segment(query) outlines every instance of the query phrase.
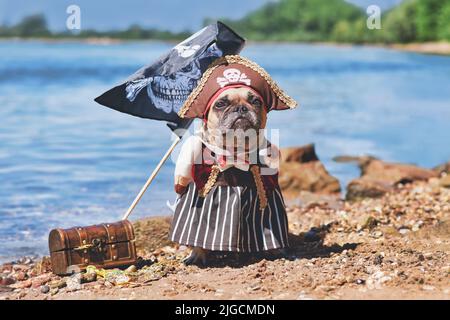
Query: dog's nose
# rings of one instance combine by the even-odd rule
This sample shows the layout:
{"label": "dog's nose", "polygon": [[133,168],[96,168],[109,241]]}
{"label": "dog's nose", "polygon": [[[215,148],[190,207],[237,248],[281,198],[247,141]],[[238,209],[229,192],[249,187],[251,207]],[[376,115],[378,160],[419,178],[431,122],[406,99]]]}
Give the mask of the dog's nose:
{"label": "dog's nose", "polygon": [[241,113],[242,114],[248,112],[248,108],[246,106],[242,105],[239,105],[235,107],[234,111],[237,112]]}

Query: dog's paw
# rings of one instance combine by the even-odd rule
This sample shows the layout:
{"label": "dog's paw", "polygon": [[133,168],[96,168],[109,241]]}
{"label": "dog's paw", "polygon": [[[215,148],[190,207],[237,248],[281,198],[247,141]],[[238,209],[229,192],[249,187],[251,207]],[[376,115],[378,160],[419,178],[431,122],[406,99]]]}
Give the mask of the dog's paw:
{"label": "dog's paw", "polygon": [[207,250],[201,248],[195,247],[194,249],[193,247],[191,254],[182,261],[186,265],[199,265],[206,266]]}

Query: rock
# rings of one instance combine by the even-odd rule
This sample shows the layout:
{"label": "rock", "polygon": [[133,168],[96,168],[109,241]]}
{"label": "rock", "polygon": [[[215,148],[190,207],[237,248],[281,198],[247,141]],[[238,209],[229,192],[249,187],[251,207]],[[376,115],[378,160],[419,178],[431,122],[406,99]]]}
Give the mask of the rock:
{"label": "rock", "polygon": [[314,149],[313,144],[302,147],[290,148],[281,149],[281,158],[279,183],[284,195],[289,198],[296,197],[300,191],[307,191],[328,194],[340,193],[340,185],[338,180],[329,174],[324,166],[319,160]]}
{"label": "rock", "polygon": [[81,279],[81,283],[88,283],[93,282],[97,280],[97,275],[98,274],[90,272],[92,273],[88,273],[82,274]]}
{"label": "rock", "polygon": [[41,293],[46,294],[50,292],[50,287],[48,285],[44,285],[40,287],[40,289]]}
{"label": "rock", "polygon": [[439,181],[439,185],[442,187],[446,188],[450,188],[450,174],[447,174],[443,176]]}
{"label": "rock", "polygon": [[21,271],[16,274],[16,279],[19,281],[23,281],[27,279],[28,279],[28,275],[25,272]]}
{"label": "rock", "polygon": [[11,287],[10,286],[0,285],[0,293],[8,293],[13,291],[15,289]]}
{"label": "rock", "polygon": [[0,267],[0,269],[1,267],[0,272],[5,273],[3,272],[8,272],[8,273],[12,271],[13,269],[13,265],[10,263],[8,263],[3,265]]}
{"label": "rock", "polygon": [[377,226],[379,222],[377,219],[372,216],[368,216],[363,223],[361,227],[362,231],[363,229],[367,229],[371,230]]}
{"label": "rock", "polygon": [[50,288],[55,289],[55,288],[57,289],[61,289],[65,287],[66,287],[66,281],[64,280],[54,280],[49,283]]}
{"label": "rock", "polygon": [[31,268],[27,265],[21,264],[16,264],[12,266],[12,269],[15,271],[27,271]]}
{"label": "rock", "polygon": [[421,168],[417,166],[408,164],[392,163],[385,162],[377,159],[369,160],[365,165],[361,166],[361,170],[362,176],[368,178],[372,179],[376,181],[382,181],[388,183],[392,185],[399,183],[411,182],[416,181],[423,180],[427,180],[433,177],[439,176],[434,171],[427,169]]}
{"label": "rock", "polygon": [[355,201],[360,200],[366,198],[380,198],[386,193],[393,190],[393,187],[386,183],[379,181],[375,181],[368,179],[360,178],[351,181],[347,186],[346,201]]}
{"label": "rock", "polygon": [[450,161],[447,162],[438,166],[434,168],[433,167],[433,171],[437,173],[439,175],[446,173],[446,174],[450,174]]}
{"label": "rock", "polygon": [[369,235],[372,237],[376,239],[381,238],[383,236],[383,232],[378,230],[373,232]]}
{"label": "rock", "polygon": [[333,158],[333,161],[340,163],[356,162],[360,167],[365,165],[366,164],[370,161],[378,159],[372,156],[356,156],[340,155],[342,156],[337,156]]}
{"label": "rock", "polygon": [[50,257],[43,257],[42,259],[37,262],[33,269],[33,273],[34,272],[38,275],[45,273],[51,272],[52,271],[51,266],[51,261]]}
{"label": "rock", "polygon": [[50,293],[52,296],[57,294],[59,292],[59,288],[54,288],[50,290]]}
{"label": "rock", "polygon": [[70,291],[74,291],[81,290],[82,288],[81,283],[81,279],[82,277],[80,273],[77,273],[66,279],[67,290]]}
{"label": "rock", "polygon": [[18,262],[20,264],[27,265],[33,263],[33,258],[29,257],[23,257],[19,259]]}
{"label": "rock", "polygon": [[132,273],[137,272],[137,267],[134,265],[132,265],[128,267],[125,271],[125,273]]}
{"label": "rock", "polygon": [[34,288],[38,288],[46,284],[51,280],[51,276],[49,275],[43,275],[30,280],[33,282],[32,283],[32,287]]}
{"label": "rock", "polygon": [[7,286],[14,284],[17,281],[14,278],[10,277],[5,277],[0,280],[0,285]]}
{"label": "rock", "polygon": [[359,161],[359,166],[361,170],[361,177],[350,182],[347,189],[346,199],[351,201],[358,200],[365,198],[378,198],[382,196],[386,193],[393,190],[397,184],[430,179],[439,176],[434,171],[407,164],[391,163],[386,162],[370,157]]}
{"label": "rock", "polygon": [[310,144],[300,147],[290,147],[281,149],[281,160],[284,162],[290,162],[307,163],[307,162],[320,161],[316,153],[314,144]]}
{"label": "rock", "polygon": [[378,265],[382,264],[383,260],[383,256],[379,254],[375,256],[374,259],[373,263],[376,265]]}
{"label": "rock", "polygon": [[27,279],[27,280],[16,283],[12,286],[15,286],[13,287],[19,289],[30,288],[32,285],[32,281],[31,279]]}

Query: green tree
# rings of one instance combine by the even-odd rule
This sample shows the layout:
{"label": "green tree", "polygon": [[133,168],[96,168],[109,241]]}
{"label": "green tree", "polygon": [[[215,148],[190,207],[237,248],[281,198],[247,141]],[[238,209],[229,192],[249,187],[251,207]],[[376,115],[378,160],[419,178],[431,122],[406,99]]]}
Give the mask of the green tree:
{"label": "green tree", "polygon": [[403,42],[401,43],[415,41],[417,37],[417,28],[416,24],[417,8],[417,0],[406,0],[397,7],[388,12],[382,20],[382,40],[390,43],[397,42]]}
{"label": "green tree", "polygon": [[40,37],[49,36],[50,33],[47,27],[47,23],[44,15],[40,14],[36,14],[38,15],[33,15],[25,17],[22,21],[15,26],[11,28],[11,33],[18,36],[23,37]]}
{"label": "green tree", "polygon": [[440,40],[445,40],[450,41],[450,1],[446,1],[448,2],[444,5],[439,14],[437,22],[437,38]]}
{"label": "green tree", "polygon": [[417,36],[418,40],[422,41],[426,41],[435,40],[437,37],[437,26],[438,16],[443,6],[447,0],[418,0],[416,6],[417,4],[417,14],[416,18],[417,28]]}

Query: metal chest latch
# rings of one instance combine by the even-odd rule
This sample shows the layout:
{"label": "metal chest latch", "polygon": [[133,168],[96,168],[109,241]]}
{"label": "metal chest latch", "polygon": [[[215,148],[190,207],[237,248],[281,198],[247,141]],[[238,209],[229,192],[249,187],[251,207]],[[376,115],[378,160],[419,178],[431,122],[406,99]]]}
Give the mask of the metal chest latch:
{"label": "metal chest latch", "polygon": [[105,242],[103,239],[99,238],[96,238],[92,240],[91,244],[87,244],[74,248],[73,250],[77,251],[88,250],[94,250],[100,253],[103,252]]}

